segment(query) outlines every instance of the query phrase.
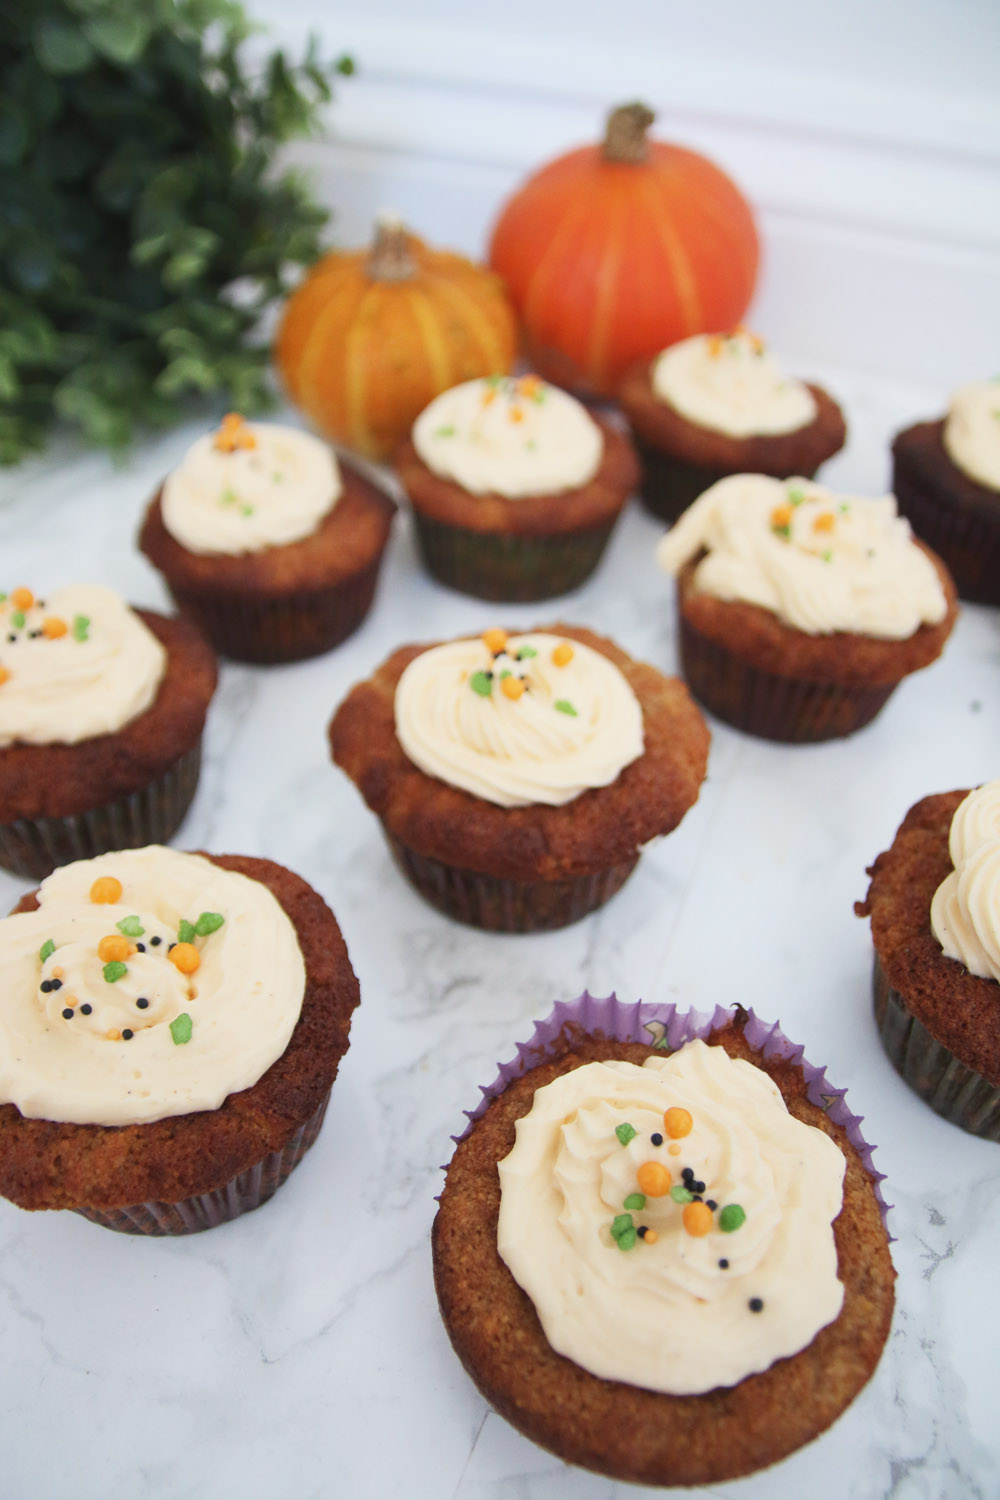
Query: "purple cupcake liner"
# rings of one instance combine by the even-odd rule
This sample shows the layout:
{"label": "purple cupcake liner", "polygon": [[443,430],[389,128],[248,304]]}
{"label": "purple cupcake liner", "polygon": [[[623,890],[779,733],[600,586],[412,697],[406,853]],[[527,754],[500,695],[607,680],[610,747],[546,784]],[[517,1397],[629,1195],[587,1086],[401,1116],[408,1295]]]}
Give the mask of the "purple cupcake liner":
{"label": "purple cupcake liner", "polygon": [[1000,1141],[1000,1091],[982,1075],[960,1062],[954,1053],[937,1041],[907,1007],[903,996],[891,986],[876,953],[873,969],[873,1004],[879,1036],[886,1054],[899,1075],[937,1114],[971,1134],[994,1141]]}
{"label": "purple cupcake liner", "polygon": [[854,686],[786,676],[759,669],[700,633],[687,620],[679,605],[679,637],[683,675],[694,696],[711,714],[743,732],[781,743],[815,743],[848,736],[874,720],[898,685]]}
{"label": "purple cupcake liner", "polygon": [[454,1142],[463,1140],[494,1099],[504,1092],[511,1082],[559,1052],[581,1034],[673,1051],[694,1039],[706,1040],[711,1033],[743,1017],[745,1039],[767,1061],[778,1058],[802,1069],[808,1099],[844,1130],[871,1180],[885,1228],[889,1209],[880,1188],[886,1177],[873,1166],[873,1146],[866,1141],[860,1129],[864,1117],[855,1115],[846,1104],[846,1090],[831,1085],[824,1069],[804,1060],[804,1048],[790,1041],[777,1023],[766,1023],[752,1011],[738,1006],[718,1007],[709,1015],[694,1010],[682,1011],[673,1003],[621,1002],[614,993],[601,999],[586,991],[573,1002],[557,1002],[549,1016],[536,1024],[530,1040],[517,1046],[515,1057],[501,1065],[493,1083],[479,1088],[483,1097],[474,1110],[465,1112],[469,1123]]}
{"label": "purple cupcake liner", "polygon": [[517,882],[454,866],[415,852],[383,828],[389,848],[397,867],[423,898],[444,915],[490,932],[529,933],[555,930],[576,922],[607,902],[624,884],[638,862],[638,853],[626,861],[596,873],[562,881]]}
{"label": "purple cupcake liner", "polygon": [[957,504],[949,505],[932,494],[926,494],[903,473],[897,460],[894,470],[894,488],[900,513],[908,519],[915,534],[939,556],[952,576],[960,597],[965,601],[1000,606],[1000,494],[998,498],[994,517],[978,514],[967,505]]}
{"label": "purple cupcake liner", "polygon": [[201,761],[201,738],[194,747],[145,788],[87,811],[58,818],[19,819],[0,826],[0,866],[18,876],[41,881],[58,866],[117,850],[167,843],[179,827],[193,799],[198,783]]}
{"label": "purple cupcake liner", "polygon": [[80,1208],[73,1210],[95,1224],[126,1234],[155,1236],[174,1236],[201,1232],[254,1210],[269,1200],[291,1173],[314,1142],[322,1125],[330,1095],[329,1088],[316,1111],[293,1135],[282,1149],[269,1154],[218,1189],[173,1203],[151,1202],[107,1210]]}
{"label": "purple cupcake liner", "polygon": [[617,517],[601,525],[568,533],[537,536],[478,531],[438,522],[414,510],[415,531],[425,569],[438,581],[464,594],[496,602],[533,602],[569,592],[583,583],[596,568],[611,536]]}

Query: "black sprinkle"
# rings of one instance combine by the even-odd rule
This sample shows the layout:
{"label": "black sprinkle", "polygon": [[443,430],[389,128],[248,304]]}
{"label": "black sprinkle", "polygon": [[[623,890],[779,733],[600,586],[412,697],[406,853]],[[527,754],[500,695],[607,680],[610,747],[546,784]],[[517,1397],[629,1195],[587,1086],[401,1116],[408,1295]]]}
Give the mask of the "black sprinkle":
{"label": "black sprinkle", "polygon": [[151,939],[151,945],[156,946],[160,945],[162,941],[161,937],[157,936],[153,936]]}
{"label": "black sprinkle", "polygon": [[692,1201],[697,1202],[702,1202],[704,1201],[703,1197],[697,1194],[693,1194]]}
{"label": "black sprinkle", "polygon": [[10,633],[7,638],[8,642],[12,643],[16,642],[17,638],[16,633]]}
{"label": "black sprinkle", "polygon": [[34,639],[40,637],[43,631],[37,629],[28,632],[29,638]]}
{"label": "black sprinkle", "polygon": [[41,992],[48,993],[53,989],[53,981],[49,980],[45,980],[41,982],[40,987]]}
{"label": "black sprinkle", "polygon": [[121,1035],[123,1040],[127,1040],[132,1039],[133,1035],[133,1031],[128,1028],[123,1028]]}
{"label": "black sprinkle", "polygon": [[176,942],[172,942],[168,947],[168,953],[176,946]]}
{"label": "black sprinkle", "polygon": [[59,990],[62,986],[62,980],[55,978],[49,981],[50,990]]}
{"label": "black sprinkle", "polygon": [[68,1007],[63,1009],[62,1016],[65,1019],[72,1019],[74,1015],[73,1009]]}
{"label": "black sprinkle", "polygon": [[718,1261],[718,1267],[725,1270],[729,1268],[729,1259],[723,1258]]}
{"label": "black sprinkle", "polygon": [[686,1182],[694,1177],[693,1169],[689,1167],[682,1168],[682,1179]]}
{"label": "black sprinkle", "polygon": [[711,1211],[715,1212],[718,1206],[715,1200],[708,1199],[706,1201],[708,1206]]}
{"label": "black sprinkle", "polygon": [[136,1001],[137,1008],[142,1009],[148,1008],[149,1004],[149,999],[140,997]]}
{"label": "black sprinkle", "polygon": [[43,609],[46,607],[46,601],[43,599],[36,600],[36,604],[38,608]]}
{"label": "black sprinkle", "polygon": [[92,1013],[92,1006],[88,1003],[84,1003],[80,1008],[82,1014],[89,1015]]}
{"label": "black sprinkle", "polygon": [[645,1238],[648,1231],[648,1226],[642,1225],[637,1227],[637,1233],[640,1238]]}
{"label": "black sprinkle", "polygon": [[660,1146],[663,1142],[663,1136],[659,1132],[651,1134],[651,1141],[654,1146]]}
{"label": "black sprinkle", "polygon": [[137,943],[136,947],[138,952],[145,952],[146,950],[144,943]]}
{"label": "black sprinkle", "polygon": [[752,1312],[757,1313],[763,1310],[764,1303],[762,1299],[758,1297],[754,1297],[749,1300],[748,1306]]}
{"label": "black sprinkle", "polygon": [[704,1181],[691,1181],[689,1185],[691,1191],[696,1194],[703,1194],[705,1191],[706,1185]]}

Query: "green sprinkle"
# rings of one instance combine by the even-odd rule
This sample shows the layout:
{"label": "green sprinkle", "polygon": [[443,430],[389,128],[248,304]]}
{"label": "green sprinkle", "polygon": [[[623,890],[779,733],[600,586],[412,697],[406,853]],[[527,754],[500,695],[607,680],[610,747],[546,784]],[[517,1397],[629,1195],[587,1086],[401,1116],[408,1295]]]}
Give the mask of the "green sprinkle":
{"label": "green sprinkle", "polygon": [[745,1221],[746,1217],[744,1209],[739,1204],[728,1204],[722,1208],[719,1217],[719,1226],[722,1231],[729,1233],[739,1229]]}
{"label": "green sprinkle", "polygon": [[191,1017],[188,1013],[181,1013],[170,1023],[169,1028],[175,1045],[187,1044],[191,1039],[193,1028]]}
{"label": "green sprinkle", "polygon": [[794,506],[798,506],[805,502],[806,496],[805,492],[797,488],[793,488],[787,491],[788,501]]}
{"label": "green sprinkle", "polygon": [[822,560],[826,563],[832,563],[833,559],[833,554],[831,550],[827,549],[820,554]]}
{"label": "green sprinkle", "polygon": [[538,653],[536,649],[529,645],[523,645],[517,650],[516,657],[517,660],[524,660],[537,657]]}
{"label": "green sprinkle", "polygon": [[538,445],[536,439],[529,439],[524,442],[523,446],[525,451],[536,451]]}
{"label": "green sprinkle", "polygon": [[122,978],[127,973],[127,966],[124,962],[118,961],[114,961],[105,964],[103,967],[103,976],[106,982],[113,983]]}
{"label": "green sprinkle", "polygon": [[848,513],[850,509],[850,505],[845,502],[839,504],[838,509],[840,513],[844,514]]}
{"label": "green sprinkle", "polygon": [[685,1204],[692,1201],[694,1196],[688,1189],[681,1184],[676,1184],[670,1188],[671,1199],[678,1204]]}
{"label": "green sprinkle", "polygon": [[610,1227],[610,1232],[613,1238],[618,1239],[624,1234],[634,1229],[633,1219],[630,1213],[622,1213],[615,1217]]}
{"label": "green sprinkle", "polygon": [[627,1251],[633,1248],[637,1242],[637,1232],[634,1227],[630,1227],[616,1237],[617,1247],[622,1251]]}
{"label": "green sprinkle", "polygon": [[55,945],[53,940],[49,937],[43,944],[39,951],[39,960],[43,963],[50,957],[55,950]]}
{"label": "green sprinkle", "polygon": [[283,471],[275,471],[272,475],[272,482],[276,484],[283,482],[285,477]]}
{"label": "green sprinkle", "polygon": [[630,1123],[624,1122],[616,1127],[615,1133],[620,1143],[625,1147],[638,1134]]}
{"label": "green sprinkle", "polygon": [[223,506],[232,506],[237,503],[238,497],[235,491],[230,487],[225,487],[222,492],[219,503]]}
{"label": "green sprinkle", "polygon": [[244,504],[239,507],[241,516],[250,517],[255,513],[253,505]]}
{"label": "green sprinkle", "polygon": [[791,532],[791,528],[788,523],[783,525],[772,525],[772,531],[777,535],[781,537],[786,541],[790,539]]}
{"label": "green sprinkle", "polygon": [[646,1206],[646,1198],[644,1194],[636,1192],[629,1195],[624,1199],[624,1209],[634,1211],[640,1211]]}
{"label": "green sprinkle", "polygon": [[504,669],[499,675],[499,679],[501,682],[505,679],[513,675],[510,669]]}
{"label": "green sprinkle", "polygon": [[25,624],[25,615],[22,611],[18,610],[12,613],[11,618],[11,624],[16,628],[22,628]]}
{"label": "green sprinkle", "polygon": [[478,671],[473,673],[469,680],[469,684],[473,691],[480,695],[485,697],[490,696],[492,685],[491,677],[484,671]]}
{"label": "green sprinkle", "polygon": [[89,637],[90,618],[83,615],[74,615],[72,625],[72,633],[74,637],[78,642],[85,642]]}
{"label": "green sprinkle", "polygon": [[224,924],[225,918],[219,913],[206,911],[201,913],[195,925],[195,932],[200,936],[206,936],[216,931]]}
{"label": "green sprinkle", "polygon": [[178,928],[178,941],[184,943],[190,944],[194,942],[196,931],[195,926],[185,919],[181,919]]}
{"label": "green sprinkle", "polygon": [[456,432],[455,426],[451,424],[446,424],[434,430],[433,436],[439,438],[447,438],[455,436]]}
{"label": "green sprinkle", "polygon": [[117,929],[125,935],[131,937],[139,937],[143,936],[145,930],[138,915],[130,915],[116,923]]}
{"label": "green sprinkle", "polygon": [[497,389],[503,382],[505,378],[502,374],[493,374],[485,378],[487,384],[490,388]]}
{"label": "green sprinkle", "polygon": [[569,716],[578,717],[577,711],[568,700],[562,699],[554,702],[554,708],[558,711]]}

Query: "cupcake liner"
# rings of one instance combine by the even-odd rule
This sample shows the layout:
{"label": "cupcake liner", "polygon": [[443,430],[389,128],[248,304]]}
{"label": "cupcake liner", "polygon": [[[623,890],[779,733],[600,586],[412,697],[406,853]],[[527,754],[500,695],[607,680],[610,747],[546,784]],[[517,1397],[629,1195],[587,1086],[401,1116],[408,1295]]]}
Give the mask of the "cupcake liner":
{"label": "cupcake liner", "polygon": [[938,1114],[969,1133],[989,1140],[1000,1141],[1000,1091],[983,1076],[960,1062],[954,1053],[937,1041],[907,1007],[902,995],[891,987],[876,953],[873,969],[873,1003],[877,1027],[884,1050],[900,1077]]}
{"label": "cupcake liner", "polygon": [[628,860],[594,874],[561,881],[520,882],[498,878],[447,864],[415,852],[383,828],[390,851],[400,871],[428,902],[447,917],[493,932],[524,933],[551,931],[573,923],[604,904],[622,887],[638,861],[638,853]]}
{"label": "cupcake liner", "polygon": [[167,843],[179,827],[193,799],[198,783],[201,761],[201,738],[194,747],[145,788],[87,811],[58,818],[19,819],[0,826],[0,867],[27,879],[41,880],[59,866],[115,850]]}
{"label": "cupcake liner", "polygon": [[372,605],[381,561],[381,552],[368,567],[340,583],[321,590],[276,597],[249,597],[218,591],[208,594],[171,585],[171,593],[180,611],[196,622],[218,653],[234,660],[266,665],[304,660],[330,651],[358,629]]}
{"label": "cupcake liner", "polygon": [[766,1060],[781,1059],[802,1069],[808,1099],[838,1125],[842,1127],[872,1181],[884,1226],[889,1208],[880,1189],[886,1175],[874,1168],[872,1147],[860,1132],[863,1117],[855,1115],[846,1104],[846,1090],[831,1085],[824,1068],[805,1061],[803,1046],[794,1044],[782,1031],[778,1023],[769,1023],[740,1006],[718,1007],[709,1015],[694,1010],[682,1011],[673,1003],[620,1002],[614,993],[601,999],[586,991],[573,1002],[557,1002],[549,1016],[535,1025],[531,1039],[517,1046],[514,1058],[500,1065],[494,1082],[479,1089],[483,1097],[474,1110],[465,1112],[469,1125],[453,1140],[463,1141],[494,1099],[504,1092],[512,1081],[573,1044],[574,1038],[584,1035],[646,1045],[673,1051],[695,1038],[705,1040],[714,1031],[742,1017],[746,1042]]}
{"label": "cupcake liner", "polygon": [[435,579],[465,594],[496,602],[533,602],[566,593],[582,584],[595,569],[611,536],[617,516],[601,525],[566,533],[540,536],[478,531],[437,522],[414,510],[416,534],[424,565]]}
{"label": "cupcake liner", "polygon": [[[672,523],[710,486],[738,471],[732,469],[703,466],[665,452],[633,433],[633,439],[642,464],[641,497],[646,508],[659,518]],[[800,466],[794,469],[795,476],[812,479],[816,468],[806,469]]]}
{"label": "cupcake liner", "polygon": [[849,736],[869,723],[878,714],[899,683],[865,686],[796,678],[759,669],[694,629],[679,605],[679,641],[683,675],[694,696],[713,715],[741,731],[766,739],[787,743],[814,743]]}
{"label": "cupcake liner", "polygon": [[329,1088],[316,1111],[293,1135],[282,1149],[272,1152],[219,1188],[175,1203],[153,1202],[106,1210],[81,1207],[73,1211],[94,1223],[119,1232],[136,1235],[173,1236],[200,1232],[236,1218],[259,1207],[270,1199],[298,1164],[317,1137],[325,1115],[331,1091]]}
{"label": "cupcake liner", "polygon": [[939,556],[951,574],[961,599],[996,606],[1000,605],[1000,494],[994,517],[976,513],[964,505],[949,506],[931,495],[926,495],[902,474],[897,460],[894,472],[894,488],[900,513],[909,520],[915,534]]}

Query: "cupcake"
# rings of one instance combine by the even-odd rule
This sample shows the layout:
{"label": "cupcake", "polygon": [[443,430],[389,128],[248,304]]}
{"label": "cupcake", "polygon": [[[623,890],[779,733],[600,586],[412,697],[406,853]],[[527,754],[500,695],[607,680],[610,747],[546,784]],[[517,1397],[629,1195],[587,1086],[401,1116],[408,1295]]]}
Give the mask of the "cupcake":
{"label": "cupcake", "polygon": [[909,518],[915,532],[942,557],[952,574],[961,598],[974,602],[1000,606],[1000,377],[966,384],[953,395],[947,418],[919,423],[899,433],[893,443],[893,484],[901,512]]}
{"label": "cupcake", "polygon": [[821,387],[786,377],[762,339],[740,327],[728,334],[701,334],[670,346],[649,363],[634,367],[626,376],[618,397],[631,427],[642,464],[642,499],[653,513],[671,522],[708,487],[728,475],[753,472],[778,477],[813,476],[820,465],[843,447],[847,429],[839,406]]}
{"label": "cupcake", "polygon": [[448,586],[480,598],[509,602],[541,600],[576,588],[595,570],[638,475],[638,464],[628,437],[590,414],[577,400],[533,375],[518,378],[494,377],[466,382],[439,395],[422,412],[396,457],[396,471],[411,503],[421,555],[429,573]]}
{"label": "cupcake", "polygon": [[698,700],[717,717],[743,731],[776,741],[817,742],[851,734],[874,718],[903,677],[932,663],[940,654],[956,618],[955,589],[942,562],[912,538],[908,524],[898,517],[893,496],[872,499],[835,495],[813,483],[746,474],[728,477],[706,491],[659,543],[658,560],[676,578],[681,660],[686,680]]}
{"label": "cupcake", "polygon": [[908,812],[890,848],[875,859],[867,898],[855,907],[860,916],[870,916],[875,953],[873,990],[876,1019],[882,1043],[897,1072],[937,1113],[974,1135],[1000,1141],[1000,809],[1000,781],[993,781],[971,792],[957,791],[925,797]]}
{"label": "cupcake", "polygon": [[523,1434],[565,1459],[619,1480],[660,1485],[715,1484],[762,1469],[814,1439],[844,1411],[872,1375],[889,1332],[894,1279],[877,1172],[844,1097],[774,1028],[737,1006],[705,1020],[670,1006],[627,1006],[586,995],[574,1005],[560,1006],[484,1094],[448,1168],[433,1232],[434,1274],[443,1320],[459,1358],[487,1400]]}
{"label": "cupcake", "polygon": [[272,1196],[316,1138],[347,1039],[359,989],[337,923],[323,901],[299,876],[265,859],[187,854],[156,846],[77,862],[54,873],[0,925],[4,1004],[0,1020],[0,1193],[25,1209],[72,1209],[96,1223],[129,1233],[173,1236],[203,1230],[255,1208]]}
{"label": "cupcake", "polygon": [[165,481],[146,513],[139,539],[141,549],[162,574],[180,609],[195,620],[222,655],[259,664],[298,661],[331,650],[358,628],[370,608],[394,512],[390,498],[353,468],[338,462],[329,446],[303,431],[274,424],[248,423],[231,413],[216,432],[202,437]]}
{"label": "cupcake", "polygon": [[606,902],[629,877],[646,842],[675,828],[698,795],[706,769],[709,734],[685,687],[590,631],[558,624],[511,635],[499,629],[456,642],[402,647],[347,696],[329,726],[333,759],[349,775],[380,820],[396,863],[421,894],[444,914],[489,930],[516,932],[550,930],[576,920]]}
{"label": "cupcake", "polygon": [[112,589],[92,585],[70,585],[39,599],[22,586],[0,598],[0,866],[17,875],[38,880],[58,865],[113,849],[169,840],[180,824],[194,795],[199,775],[203,726],[216,683],[216,662],[211,649],[191,622],[130,608]]}

